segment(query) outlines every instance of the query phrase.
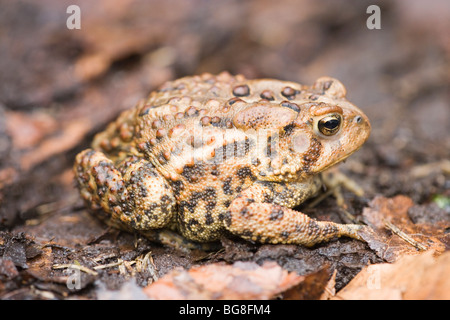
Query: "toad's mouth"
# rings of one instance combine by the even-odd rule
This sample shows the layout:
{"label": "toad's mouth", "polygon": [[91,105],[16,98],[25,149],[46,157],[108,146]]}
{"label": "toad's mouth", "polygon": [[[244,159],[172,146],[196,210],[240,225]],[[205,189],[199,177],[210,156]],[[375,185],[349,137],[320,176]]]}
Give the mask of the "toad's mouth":
{"label": "toad's mouth", "polygon": [[291,161],[293,162],[283,167],[273,175],[276,176],[280,179],[284,181],[299,181],[305,178],[305,177],[315,175],[325,171],[337,165],[346,161],[346,159],[359,149],[359,148],[356,149],[333,161],[320,168],[317,168],[317,163],[306,164],[301,161]]}

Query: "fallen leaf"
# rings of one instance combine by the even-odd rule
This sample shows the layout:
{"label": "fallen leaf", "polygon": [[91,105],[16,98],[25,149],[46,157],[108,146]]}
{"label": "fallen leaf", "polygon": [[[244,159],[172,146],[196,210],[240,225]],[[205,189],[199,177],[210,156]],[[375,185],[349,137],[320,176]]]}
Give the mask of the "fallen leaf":
{"label": "fallen leaf", "polygon": [[7,133],[11,136],[14,148],[20,150],[34,147],[48,135],[55,133],[58,129],[57,121],[51,116],[41,111],[40,112],[28,113],[17,111],[7,111],[5,113]]}
{"label": "fallen leaf", "polygon": [[[8,259],[2,258],[0,256],[0,276],[3,275],[10,279],[11,279],[19,275],[19,273],[13,261]],[[1,281],[1,276],[0,278],[0,283]]]}
{"label": "fallen leaf", "polygon": [[21,167],[26,170],[28,170],[39,163],[59,153],[62,153],[72,148],[81,140],[91,127],[90,122],[86,119],[81,119],[77,120],[74,120],[64,126],[64,130],[60,134],[45,140],[36,148],[26,153],[21,160]]}
{"label": "fallen leaf", "polygon": [[335,269],[331,277],[326,285],[322,294],[320,297],[320,300],[328,300],[335,296],[336,292],[336,280],[337,270]]}
{"label": "fallen leaf", "polygon": [[42,249],[42,254],[34,258],[29,261],[29,268],[26,272],[38,280],[49,282],[65,283],[66,279],[62,277],[56,276],[52,269],[53,261],[53,253],[51,247],[46,247]]}
{"label": "fallen leaf", "polygon": [[426,221],[414,223],[407,212],[414,206],[414,202],[408,197],[400,195],[393,198],[387,198],[380,196],[375,198],[370,202],[369,207],[364,208],[363,213],[363,219],[375,232],[368,232],[362,235],[371,249],[375,251],[379,257],[389,262],[394,262],[401,256],[407,254],[417,254],[425,250],[433,250],[438,254],[444,252],[449,241],[450,235],[444,231],[450,227],[450,222],[446,220],[427,222]]}
{"label": "fallen leaf", "polygon": [[283,293],[283,300],[316,300],[320,298],[324,292],[329,280],[330,276],[329,272],[327,267],[314,273],[306,275],[304,280],[297,285],[289,289]]}
{"label": "fallen leaf", "polygon": [[388,263],[371,265],[367,266],[345,287],[333,298],[348,300],[358,299],[369,300],[382,299],[386,300],[401,299],[412,299],[416,300],[433,299],[442,299],[446,300],[450,299],[450,252],[446,252],[435,258],[435,252],[430,250],[418,255],[403,256],[393,264]]}
{"label": "fallen leaf", "polygon": [[190,299],[194,300],[207,299],[221,300],[226,299],[240,299],[244,300],[253,299],[271,299],[283,292],[297,285],[306,278],[293,272],[289,272],[283,269],[274,262],[266,262],[261,266],[252,262],[237,262],[229,265],[219,263],[196,267],[191,268],[190,270],[176,269],[167,274],[155,282],[144,288],[144,291],[150,299],[179,300]]}
{"label": "fallen leaf", "polygon": [[20,233],[16,235],[8,235],[4,248],[3,258],[6,258],[12,261],[14,265],[24,269],[28,268],[26,261],[26,248],[28,240],[23,233]]}

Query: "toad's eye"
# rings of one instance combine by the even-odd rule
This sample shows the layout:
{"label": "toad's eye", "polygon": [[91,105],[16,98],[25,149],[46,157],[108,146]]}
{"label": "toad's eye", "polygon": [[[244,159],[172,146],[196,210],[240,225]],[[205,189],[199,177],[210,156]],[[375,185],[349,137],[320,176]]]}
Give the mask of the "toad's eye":
{"label": "toad's eye", "polygon": [[323,135],[327,136],[331,136],[336,134],[339,130],[341,126],[342,122],[342,116],[339,114],[333,114],[325,117],[318,121],[318,129]]}

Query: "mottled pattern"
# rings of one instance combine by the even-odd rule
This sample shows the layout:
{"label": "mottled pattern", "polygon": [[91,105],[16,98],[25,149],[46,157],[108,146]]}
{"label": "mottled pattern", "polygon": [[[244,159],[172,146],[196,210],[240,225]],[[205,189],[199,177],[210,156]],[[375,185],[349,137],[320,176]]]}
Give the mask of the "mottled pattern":
{"label": "mottled pattern", "polygon": [[[265,243],[293,243],[310,245],[339,236],[359,237],[357,233],[361,226],[318,222],[291,208],[314,196],[321,187],[320,172],[344,159],[360,147],[368,137],[370,130],[368,119],[360,110],[345,99],[345,88],[338,80],[326,77],[320,78],[310,87],[291,82],[268,79],[248,80],[241,75],[233,76],[225,72],[216,76],[209,74],[182,78],[165,84],[135,107],[122,113],[118,119],[95,137],[91,148],[77,155],[74,168],[81,195],[91,209],[109,224],[127,230],[137,230],[153,239],[157,238],[155,230],[166,230],[165,240],[171,232],[177,232],[190,241],[207,242],[217,240],[228,231],[249,240]],[[322,127],[330,131],[321,133]],[[328,118],[336,120],[327,122]]]}

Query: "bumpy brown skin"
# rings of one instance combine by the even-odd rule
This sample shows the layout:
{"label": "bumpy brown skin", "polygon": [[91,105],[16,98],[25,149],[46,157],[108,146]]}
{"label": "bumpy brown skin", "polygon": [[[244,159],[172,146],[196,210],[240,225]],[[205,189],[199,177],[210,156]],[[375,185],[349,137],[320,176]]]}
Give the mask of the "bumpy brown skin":
{"label": "bumpy brown skin", "polygon": [[[291,82],[268,79],[248,80],[241,75],[233,76],[225,72],[216,76],[209,74],[182,78],[165,84],[134,108],[125,112],[103,132],[96,135],[91,148],[77,155],[74,169],[81,194],[90,208],[95,211],[111,225],[128,230],[138,230],[144,234],[151,234],[151,230],[173,230],[189,240],[199,242],[216,241],[228,231],[245,239],[263,243],[292,243],[310,246],[342,235],[360,239],[358,232],[363,228],[358,225],[344,225],[314,220],[291,208],[316,195],[321,187],[320,172],[346,158],[363,144],[369,136],[370,126],[368,119],[360,110],[345,99],[346,90],[338,80],[326,77],[320,78],[310,87]],[[330,136],[323,135],[318,127],[319,120],[331,115],[340,115],[342,122],[338,131]]]}

